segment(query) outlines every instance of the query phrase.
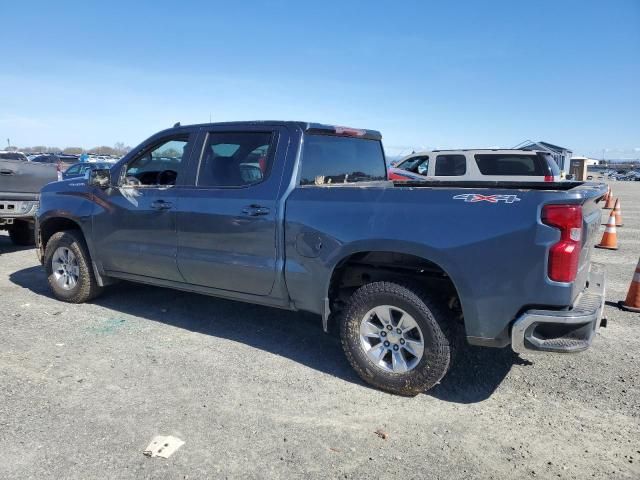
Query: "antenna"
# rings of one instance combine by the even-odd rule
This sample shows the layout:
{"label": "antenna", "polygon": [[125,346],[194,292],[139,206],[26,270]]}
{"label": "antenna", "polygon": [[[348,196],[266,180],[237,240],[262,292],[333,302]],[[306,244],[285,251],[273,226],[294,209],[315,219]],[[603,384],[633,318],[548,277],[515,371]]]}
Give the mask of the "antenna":
{"label": "antenna", "polygon": [[180,122],[176,122],[173,126],[173,128],[176,128],[181,126]]}

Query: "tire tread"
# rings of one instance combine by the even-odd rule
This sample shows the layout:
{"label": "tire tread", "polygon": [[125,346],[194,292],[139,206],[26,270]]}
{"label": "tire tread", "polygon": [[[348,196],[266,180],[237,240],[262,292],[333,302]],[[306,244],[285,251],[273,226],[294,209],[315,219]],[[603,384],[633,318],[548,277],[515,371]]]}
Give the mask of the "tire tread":
{"label": "tire tread", "polygon": [[[45,266],[50,287],[55,296],[60,300],[72,303],[84,303],[96,297],[102,292],[102,288],[98,284],[94,274],[88,249],[81,233],[76,230],[65,230],[55,233],[50,237],[45,249]],[[74,291],[66,291],[59,289],[56,284],[51,269],[51,259],[56,249],[61,246],[66,246],[73,250],[78,260],[78,264],[80,272],[78,283],[78,289]]]}
{"label": "tire tread", "polygon": [[[407,282],[398,282],[380,281],[367,284],[359,288],[350,298],[341,320],[341,340],[344,352],[349,362],[363,380],[383,390],[406,396],[412,396],[430,389],[442,379],[449,369],[458,343],[457,326],[446,306],[435,300],[418,284]],[[430,332],[434,341],[424,347],[429,349],[429,356],[432,361],[405,374],[396,374],[378,371],[366,363],[359,360],[353,351],[351,342],[359,342],[359,329],[360,315],[372,298],[381,295],[391,295],[413,305],[430,324]],[[423,335],[426,343],[425,331]]]}

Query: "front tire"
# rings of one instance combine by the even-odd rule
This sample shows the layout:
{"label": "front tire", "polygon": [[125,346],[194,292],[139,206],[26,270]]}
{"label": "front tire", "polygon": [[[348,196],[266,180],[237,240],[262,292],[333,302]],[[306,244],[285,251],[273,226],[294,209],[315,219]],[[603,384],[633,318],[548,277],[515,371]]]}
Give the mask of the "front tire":
{"label": "front tire", "polygon": [[48,241],[45,250],[45,267],[50,287],[55,297],[60,300],[72,303],[84,303],[94,298],[100,294],[102,289],[97,283],[92,267],[89,253],[81,233],[75,230],[68,230],[55,233]]}
{"label": "front tire", "polygon": [[8,232],[11,240],[14,245],[23,246],[31,246],[35,244],[34,224],[31,222],[23,220],[15,220],[13,224],[9,227]]}
{"label": "front tire", "polygon": [[374,282],[361,287],[350,298],[341,322],[341,338],[344,351],[350,363],[363,380],[380,389],[400,395],[413,396],[430,389],[442,379],[449,369],[455,343],[455,324],[448,311],[442,308],[418,287],[388,282]]}

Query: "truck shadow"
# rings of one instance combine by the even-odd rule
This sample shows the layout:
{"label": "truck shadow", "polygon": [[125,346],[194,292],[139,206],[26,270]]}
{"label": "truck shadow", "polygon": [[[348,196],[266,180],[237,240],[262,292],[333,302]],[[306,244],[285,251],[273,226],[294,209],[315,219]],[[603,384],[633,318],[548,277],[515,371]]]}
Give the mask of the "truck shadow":
{"label": "truck shadow", "polygon": [[477,347],[465,343],[458,352],[453,366],[441,383],[432,389],[429,394],[434,397],[444,401],[455,403],[467,404],[479,402],[488,399],[498,387],[514,365],[528,366],[533,364],[521,357],[508,347],[502,349]]}
{"label": "truck shadow", "polygon": [[[122,282],[108,288],[104,295],[93,302],[111,310],[203,334],[235,341],[290,359],[314,369],[347,381],[369,388],[357,375],[348,364],[336,335],[326,335],[322,332],[320,317],[310,314],[276,309],[157,287]],[[439,400],[456,403],[474,403],[488,399],[500,384],[518,358],[511,350],[484,349],[465,345],[459,353],[456,364],[441,383],[428,393]],[[10,282],[52,299],[42,267],[35,266],[12,273],[10,277]]]}
{"label": "truck shadow", "polygon": [[13,244],[8,235],[7,235],[0,231],[0,256],[7,253],[11,253],[26,250],[33,249],[33,246],[18,246]]}

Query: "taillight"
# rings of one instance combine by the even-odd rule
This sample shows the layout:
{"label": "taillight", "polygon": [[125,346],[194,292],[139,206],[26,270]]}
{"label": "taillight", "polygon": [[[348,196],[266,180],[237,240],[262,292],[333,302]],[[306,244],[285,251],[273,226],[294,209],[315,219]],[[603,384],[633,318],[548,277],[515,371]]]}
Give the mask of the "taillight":
{"label": "taillight", "polygon": [[560,240],[549,249],[548,275],[551,280],[559,282],[571,282],[575,280],[577,273],[581,248],[583,218],[581,206],[571,205],[546,205],[542,211],[542,222],[559,229],[561,233]]}
{"label": "taillight", "polygon": [[554,177],[551,175],[545,175],[544,178],[544,182],[552,182],[554,181]]}

